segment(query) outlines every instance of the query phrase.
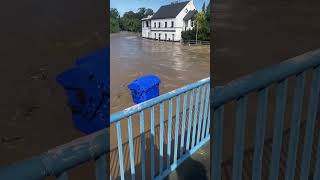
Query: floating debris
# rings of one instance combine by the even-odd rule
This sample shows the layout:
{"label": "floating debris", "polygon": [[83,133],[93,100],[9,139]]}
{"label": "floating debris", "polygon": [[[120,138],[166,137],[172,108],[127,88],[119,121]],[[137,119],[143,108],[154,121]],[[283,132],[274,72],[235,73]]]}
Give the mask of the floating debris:
{"label": "floating debris", "polygon": [[23,139],[23,137],[21,136],[16,136],[12,137],[2,137],[0,142],[3,143],[10,143]]}
{"label": "floating debris", "polygon": [[40,68],[38,72],[35,72],[29,75],[28,76],[29,79],[34,80],[47,80],[48,78],[48,74],[47,76],[46,69],[44,68]]}
{"label": "floating debris", "polygon": [[30,117],[34,112],[40,108],[39,106],[35,105],[27,109],[25,113],[24,112],[24,117]]}

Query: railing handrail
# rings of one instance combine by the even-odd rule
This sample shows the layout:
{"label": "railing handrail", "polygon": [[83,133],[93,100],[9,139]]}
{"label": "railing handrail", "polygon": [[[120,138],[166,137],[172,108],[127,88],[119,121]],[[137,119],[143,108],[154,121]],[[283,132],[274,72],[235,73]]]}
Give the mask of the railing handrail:
{"label": "railing handrail", "polygon": [[109,142],[108,133],[106,129],[104,129],[97,132],[87,136],[79,138],[68,143],[57,147],[46,152],[42,154],[26,160],[18,161],[18,162],[8,166],[0,169],[0,178],[7,179],[39,179],[43,178],[47,176],[55,176],[89,160],[94,159],[106,153],[109,148]]}
{"label": "railing handrail", "polygon": [[253,91],[261,89],[268,86],[273,83],[281,81],[293,75],[298,74],[306,70],[320,65],[320,49],[318,49],[284,61],[281,63],[262,70],[260,70],[238,79],[232,81],[223,87],[223,90],[216,93],[212,93],[210,100],[211,108],[215,109],[229,101],[236,99],[240,97]]}
{"label": "railing handrail", "polygon": [[145,109],[162,102],[178,95],[186,92],[193,89],[210,82],[210,77],[203,79],[193,83],[180,88],[164,94],[157,97],[141,103],[130,107],[122,111],[114,113],[110,116],[110,124],[114,123],[122,119],[130,116]]}

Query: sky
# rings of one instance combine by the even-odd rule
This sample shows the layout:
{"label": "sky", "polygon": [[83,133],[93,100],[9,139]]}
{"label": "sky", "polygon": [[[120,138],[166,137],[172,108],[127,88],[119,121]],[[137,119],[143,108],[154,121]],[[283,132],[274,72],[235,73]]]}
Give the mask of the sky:
{"label": "sky", "polygon": [[[178,1],[176,0],[111,0],[110,3],[110,7],[112,8],[116,8],[119,12],[121,16],[126,12],[128,11],[132,11],[136,12],[140,7],[151,8],[155,13],[160,7],[160,6],[169,4],[172,2]],[[196,9],[201,10],[203,3],[205,2],[207,7],[210,0],[193,0],[196,7]],[[179,2],[183,2],[188,0],[179,0]]]}

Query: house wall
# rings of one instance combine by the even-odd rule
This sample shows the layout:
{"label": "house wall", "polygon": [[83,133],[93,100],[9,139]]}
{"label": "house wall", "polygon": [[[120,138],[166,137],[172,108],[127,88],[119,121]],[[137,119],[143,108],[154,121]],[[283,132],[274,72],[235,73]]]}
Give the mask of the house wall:
{"label": "house wall", "polygon": [[[141,33],[142,37],[146,38],[150,38],[149,35],[150,31],[151,27],[150,29],[151,20],[143,20],[142,23],[142,32]],[[146,22],[148,21],[149,23],[149,27],[146,26]]]}
{"label": "house wall", "polygon": [[[142,37],[148,37],[148,33],[150,32],[152,36],[148,38],[164,40],[176,41],[180,41],[181,39],[181,32],[184,31],[185,24],[183,20],[183,19],[190,10],[194,10],[196,9],[193,3],[193,1],[190,1],[177,16],[176,18],[160,19],[151,20],[151,28],[149,29],[144,28],[146,27],[142,27]],[[171,27],[171,22],[173,21],[174,23],[174,27]],[[167,27],[165,27],[165,22],[167,22]],[[191,22],[189,26],[188,28],[191,28]],[[186,12],[186,9],[188,9],[188,12]],[[156,23],[156,26],[154,26],[154,23]],[[160,28],[159,25],[159,21],[160,23]]]}
{"label": "house wall", "polygon": [[[172,41],[172,40],[176,41],[180,41],[181,37],[181,31],[183,27],[177,25],[177,20],[174,18],[170,18],[166,19],[161,19],[151,20],[151,32],[152,36],[150,36],[154,39],[159,39],[159,33],[160,35],[160,40],[168,40]],[[171,25],[172,20],[174,22],[174,26],[172,28]],[[165,22],[167,22],[167,27],[165,27]],[[156,27],[155,28],[154,23],[156,23]],[[167,33],[167,39],[166,37],[165,33],[166,35]],[[174,39],[171,38],[173,38],[172,35],[174,36]],[[160,23],[160,28],[159,25],[159,21]]]}
{"label": "house wall", "polygon": [[[176,17],[177,22],[180,27],[183,27],[184,26],[184,22],[183,19],[190,10],[194,10],[196,9],[193,3],[193,1],[190,1],[184,8]],[[188,12],[184,11],[187,9],[188,9]]]}

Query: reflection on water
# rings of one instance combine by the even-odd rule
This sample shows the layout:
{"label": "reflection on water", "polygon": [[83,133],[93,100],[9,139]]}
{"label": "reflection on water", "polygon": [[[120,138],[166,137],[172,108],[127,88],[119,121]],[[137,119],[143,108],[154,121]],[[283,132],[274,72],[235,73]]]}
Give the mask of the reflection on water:
{"label": "reflection on water", "polygon": [[204,78],[208,77],[210,72],[209,46],[186,46],[179,43],[163,42],[145,39],[143,39],[136,34],[123,32],[122,33],[112,34],[111,37],[111,59],[110,63],[111,77],[111,114],[133,105],[130,93],[127,86],[131,81],[138,77],[149,74],[154,74],[159,76],[161,80],[160,93],[162,94]]}

